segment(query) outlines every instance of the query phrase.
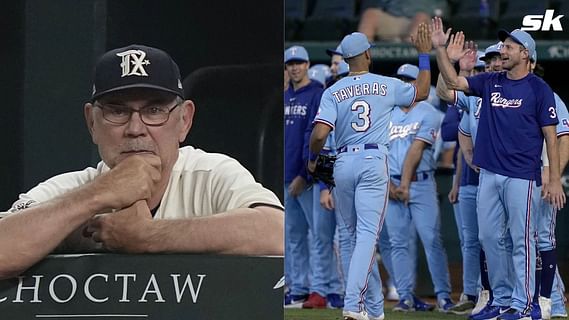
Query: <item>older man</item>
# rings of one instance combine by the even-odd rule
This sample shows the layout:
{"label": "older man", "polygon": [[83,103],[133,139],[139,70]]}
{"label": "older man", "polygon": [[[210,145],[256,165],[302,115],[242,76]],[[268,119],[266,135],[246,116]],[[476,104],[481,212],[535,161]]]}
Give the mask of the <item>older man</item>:
{"label": "older man", "polygon": [[138,44],[106,52],[97,62],[91,102],[85,103],[84,112],[89,131],[102,159],[97,167],[55,176],[20,196],[0,223],[0,278],[8,278],[19,274],[59,246],[71,249],[99,248],[124,252],[201,252],[243,254],[283,254],[283,209],[276,196],[256,182],[251,174],[235,160],[225,155],[208,153],[192,147],[179,147],[191,128],[195,108],[192,100],[184,100],[179,69],[167,52]]}

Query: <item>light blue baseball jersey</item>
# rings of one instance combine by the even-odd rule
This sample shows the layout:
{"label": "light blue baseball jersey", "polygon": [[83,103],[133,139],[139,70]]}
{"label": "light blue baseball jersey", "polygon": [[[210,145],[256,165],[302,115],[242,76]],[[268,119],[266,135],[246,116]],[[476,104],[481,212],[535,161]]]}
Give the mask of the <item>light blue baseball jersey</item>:
{"label": "light blue baseball jersey", "polygon": [[557,125],[556,129],[557,133],[557,136],[561,136],[567,134],[569,134],[569,113],[565,104],[558,95],[554,92],[554,96],[557,113],[557,115],[559,122]]}
{"label": "light blue baseball jersey", "polygon": [[396,105],[407,106],[413,104],[416,96],[416,88],[412,85],[395,78],[378,75],[370,73],[360,75],[350,76],[341,79],[323,93],[320,105],[315,121],[327,124],[336,132],[336,143],[337,147],[360,144],[375,143],[388,147],[388,128],[392,112]]}
{"label": "light blue baseball jersey", "polygon": [[455,102],[454,106],[465,111],[459,125],[459,131],[465,135],[472,137],[473,145],[476,139],[479,117],[480,119],[480,111],[482,100],[480,97],[472,96],[467,96],[462,92],[457,91],[455,95]]}
{"label": "light blue baseball jersey", "polygon": [[405,113],[401,108],[397,108],[393,111],[389,129],[390,152],[389,153],[389,167],[390,175],[401,175],[403,167],[404,160],[411,145],[416,139],[423,141],[429,145],[423,152],[421,160],[417,168],[417,172],[426,171],[431,171],[436,169],[436,164],[433,154],[434,150],[431,146],[435,143],[442,119],[436,109],[430,104],[426,102],[419,102]]}

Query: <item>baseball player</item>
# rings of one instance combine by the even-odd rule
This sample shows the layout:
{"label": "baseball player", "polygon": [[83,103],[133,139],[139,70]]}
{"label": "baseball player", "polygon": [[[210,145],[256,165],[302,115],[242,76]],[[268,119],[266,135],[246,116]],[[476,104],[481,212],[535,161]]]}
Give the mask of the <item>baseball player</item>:
{"label": "baseball player", "polygon": [[342,56],[341,45],[338,45],[336,49],[326,49],[326,53],[330,56],[330,65],[331,77],[328,78],[327,83],[327,87],[331,86],[332,85],[340,78],[339,75],[338,68],[339,70],[340,63],[344,62],[344,60]]}
{"label": "baseball player", "polygon": [[[310,80],[307,73],[309,66],[309,55],[303,46],[292,46],[285,51],[284,62],[290,78],[290,85],[284,96],[285,126],[285,247],[285,278],[289,291],[285,298],[285,307],[301,307],[315,287],[323,288],[326,284],[311,283],[310,289],[308,282],[308,272],[318,269],[316,261],[309,265],[309,257],[314,257],[314,241],[308,242],[308,233],[313,221],[313,191],[309,188],[305,164],[307,157],[308,135],[323,89],[320,83]],[[310,277],[314,281],[314,272]],[[324,295],[323,289],[318,289]]]}
{"label": "baseball player", "polygon": [[[453,304],[450,298],[450,280],[447,259],[440,235],[440,215],[436,193],[434,174],[436,167],[432,146],[436,139],[440,127],[441,119],[436,108],[426,102],[419,102],[408,108],[396,108],[392,115],[389,132],[390,147],[389,160],[390,185],[388,213],[386,221],[391,247],[391,257],[397,290],[401,300],[392,310],[397,311],[410,311],[423,309],[418,306],[422,304],[413,294],[412,274],[416,271],[409,268],[412,264],[408,251],[409,235],[413,232],[410,228],[414,225],[424,247],[437,298],[438,311],[447,312]],[[419,70],[416,66],[405,64],[399,68],[397,74],[414,81]],[[432,310],[435,306],[427,306],[424,310]]]}
{"label": "baseball player", "polygon": [[[447,55],[445,45],[451,30],[444,32],[441,18],[434,17],[432,41],[436,48],[437,61],[445,82],[449,88],[474,94],[482,98],[479,125],[473,163],[481,168],[477,199],[479,231],[479,238],[486,254],[490,282],[494,297],[492,308],[483,319],[530,319],[531,304],[534,284],[535,260],[535,216],[539,201],[538,188],[541,184],[541,152],[545,136],[549,165],[550,183],[543,187],[544,193],[555,209],[562,208],[566,199],[561,186],[555,126],[558,122],[552,90],[546,83],[528,72],[527,64],[535,49],[535,42],[529,34],[517,29],[510,33],[501,30],[498,35],[503,44],[501,51],[502,67],[508,72],[492,73],[483,73],[467,78],[457,75]],[[512,264],[515,274],[510,274],[509,269]]]}
{"label": "baseball player", "polygon": [[501,57],[500,52],[502,45],[501,41],[497,43],[489,46],[485,50],[484,55],[480,59],[486,63],[485,68],[485,72],[493,72],[502,71],[502,61]]}
{"label": "baseball player", "polygon": [[[455,213],[460,238],[462,239],[463,277],[463,293],[457,304],[450,311],[461,314],[472,312],[477,299],[481,266],[481,248],[478,238],[478,227],[476,207],[476,195],[478,188],[478,173],[468,166],[462,154],[470,155],[465,149],[464,142],[459,145],[462,150],[457,158],[457,172],[461,173],[453,180],[453,188],[454,194],[449,195],[449,199],[458,207]],[[442,99],[452,103],[452,109],[464,111],[458,130],[458,139],[462,142],[463,135],[471,136],[471,131],[475,137],[481,103],[481,98],[474,96],[467,96],[462,92],[447,89],[441,75],[439,75],[437,86],[438,92]],[[482,52],[476,52],[474,43],[469,42],[464,50],[464,35],[461,31],[451,36],[447,49],[447,53],[451,61],[459,62],[461,76],[466,76],[474,75],[485,70],[485,63],[479,59],[483,56]],[[486,280],[488,276],[482,275],[482,284],[484,288],[490,287]],[[481,298],[485,300],[482,308],[486,305],[487,299]],[[478,310],[472,314],[478,314]],[[485,294],[481,293],[481,297]]]}
{"label": "baseball player", "polygon": [[316,81],[321,84],[323,88],[326,88],[326,83],[332,73],[331,72],[330,67],[324,64],[317,64],[312,66],[311,66],[308,71],[309,78]]}
{"label": "baseball player", "polygon": [[[536,284],[533,301],[532,310],[532,319],[551,319],[552,301],[554,300],[558,303],[564,299],[555,296],[559,296],[559,290],[552,291],[552,288],[559,286],[556,275],[557,271],[556,240],[555,234],[556,218],[557,211],[548,202],[541,199],[540,208],[537,218],[537,241],[538,259],[537,264],[542,266],[541,270],[536,269]],[[554,94],[555,103],[559,122],[556,128],[559,146],[560,160],[560,171],[563,171],[569,160],[569,115],[566,105],[555,92]],[[543,162],[542,176],[545,185],[548,180],[548,163],[547,154],[544,152],[542,156]],[[530,68],[530,72],[534,72],[537,62],[537,55],[535,51],[531,59]],[[555,309],[561,309],[558,305]],[[563,302],[563,310],[565,310]]]}
{"label": "baseball player", "polygon": [[407,84],[397,79],[370,73],[371,56],[370,45],[365,34],[356,32],[346,36],[341,43],[342,55],[349,65],[350,74],[324,91],[310,141],[310,152],[308,169],[313,171],[316,165],[315,160],[331,130],[336,130],[337,158],[334,169],[334,177],[336,182],[335,205],[347,228],[354,248],[351,255],[343,313],[344,319],[366,320],[371,319],[384,319],[383,298],[377,264],[375,260],[375,247],[385,215],[389,185],[387,159],[389,118],[396,105],[409,106],[428,97],[430,78],[429,53],[432,47],[427,26],[422,24],[414,42],[419,54],[420,71],[416,86]]}

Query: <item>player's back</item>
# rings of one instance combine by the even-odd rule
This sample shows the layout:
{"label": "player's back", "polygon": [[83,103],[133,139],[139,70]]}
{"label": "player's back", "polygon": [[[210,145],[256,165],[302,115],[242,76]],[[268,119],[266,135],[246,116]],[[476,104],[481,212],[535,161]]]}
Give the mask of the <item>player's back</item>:
{"label": "player's back", "polygon": [[414,100],[416,92],[415,87],[398,79],[369,73],[358,75],[351,75],[343,78],[325,91],[317,118],[321,117],[335,126],[337,147],[351,145],[375,143],[387,147],[389,143],[388,136],[388,129],[392,111],[397,104],[410,105]]}

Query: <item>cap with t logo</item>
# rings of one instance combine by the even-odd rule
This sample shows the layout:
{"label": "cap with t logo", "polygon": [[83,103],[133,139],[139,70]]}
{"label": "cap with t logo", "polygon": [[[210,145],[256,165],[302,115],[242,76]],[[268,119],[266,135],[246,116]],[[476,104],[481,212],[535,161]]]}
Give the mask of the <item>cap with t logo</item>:
{"label": "cap with t logo", "polygon": [[184,96],[179,69],[177,65],[167,53],[159,49],[141,45],[132,45],[125,47],[116,49],[106,52],[98,61],[95,67],[94,79],[92,97],[93,101],[105,94],[131,88],[147,88],[159,90],[172,93],[183,98]]}

